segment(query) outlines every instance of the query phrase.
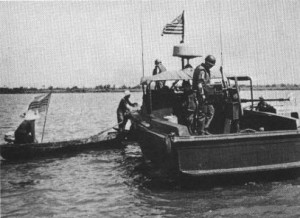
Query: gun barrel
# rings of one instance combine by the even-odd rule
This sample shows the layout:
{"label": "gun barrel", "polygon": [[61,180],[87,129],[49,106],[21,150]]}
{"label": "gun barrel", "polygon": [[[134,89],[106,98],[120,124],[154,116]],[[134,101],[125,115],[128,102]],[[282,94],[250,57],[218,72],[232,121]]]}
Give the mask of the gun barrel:
{"label": "gun barrel", "polygon": [[[279,98],[275,99],[264,99],[264,101],[290,101],[290,99],[288,98],[284,99],[286,98]],[[262,100],[259,99],[252,99],[254,100],[250,99],[241,99],[242,104],[243,103],[250,102],[258,102]]]}

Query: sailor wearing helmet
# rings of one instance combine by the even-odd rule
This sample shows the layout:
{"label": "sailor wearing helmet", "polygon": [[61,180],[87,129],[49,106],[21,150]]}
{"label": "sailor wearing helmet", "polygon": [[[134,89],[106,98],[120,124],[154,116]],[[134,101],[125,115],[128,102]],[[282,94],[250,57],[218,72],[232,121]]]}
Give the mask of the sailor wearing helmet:
{"label": "sailor wearing helmet", "polygon": [[[153,74],[151,75],[156,75],[161,73],[167,71],[166,67],[163,65],[161,60],[157,59],[155,61],[155,68],[153,70]],[[156,84],[155,89],[159,89],[163,87],[164,85],[165,84],[161,81],[160,81],[156,82]]]}
{"label": "sailor wearing helmet", "polygon": [[155,67],[153,71],[153,75],[160,74],[160,73],[165,71],[167,70],[165,66],[163,65],[161,60],[157,59],[155,61]]}
{"label": "sailor wearing helmet", "polygon": [[121,100],[118,107],[117,112],[117,118],[119,126],[119,131],[121,131],[121,132],[125,130],[125,127],[129,117],[130,111],[130,106],[133,107],[137,106],[137,103],[131,103],[129,100],[131,94],[129,90],[127,90],[124,92],[124,96]]}
{"label": "sailor wearing helmet", "polygon": [[208,129],[214,115],[214,108],[212,104],[207,97],[206,89],[207,89],[210,83],[211,76],[210,69],[215,65],[216,61],[215,57],[211,55],[209,55],[205,58],[205,62],[198,66],[196,68],[193,75],[193,90],[195,91],[198,108],[198,111],[195,113],[199,113],[198,116],[201,120],[199,123],[198,128],[198,132],[200,135],[209,134]]}
{"label": "sailor wearing helmet", "polygon": [[265,112],[276,113],[276,109],[272,106],[270,104],[266,103],[265,99],[261,96],[260,98],[259,96],[259,102],[256,107],[256,110],[259,111]]}

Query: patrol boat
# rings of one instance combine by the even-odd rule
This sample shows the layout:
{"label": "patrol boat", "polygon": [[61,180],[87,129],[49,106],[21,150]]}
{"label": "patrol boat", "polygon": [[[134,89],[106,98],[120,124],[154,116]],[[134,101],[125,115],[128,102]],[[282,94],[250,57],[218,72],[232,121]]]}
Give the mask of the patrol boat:
{"label": "patrol boat", "polygon": [[[142,78],[141,83],[143,87],[143,103],[140,112],[132,114],[132,130],[140,143],[142,152],[145,158],[157,166],[168,171],[176,172],[185,177],[211,178],[228,177],[235,175],[271,175],[280,175],[286,173],[298,173],[300,169],[300,141],[299,118],[268,112],[256,111],[253,106],[253,95],[251,78],[247,76],[237,76],[216,78],[212,82],[209,94],[215,109],[215,114],[209,129],[210,135],[199,135],[191,133],[182,118],[182,108],[181,104],[184,92],[176,85],[185,80],[192,80],[194,69],[188,68],[183,70],[173,71],[167,71],[157,75]],[[185,60],[201,56],[194,53],[186,46],[174,46],[173,55]],[[251,99],[242,99],[239,92],[239,85],[243,81],[250,81]],[[173,83],[170,88],[154,89],[156,82]],[[251,103],[253,107],[242,108],[242,103],[247,101]],[[239,123],[239,128],[234,128],[234,123]]]}

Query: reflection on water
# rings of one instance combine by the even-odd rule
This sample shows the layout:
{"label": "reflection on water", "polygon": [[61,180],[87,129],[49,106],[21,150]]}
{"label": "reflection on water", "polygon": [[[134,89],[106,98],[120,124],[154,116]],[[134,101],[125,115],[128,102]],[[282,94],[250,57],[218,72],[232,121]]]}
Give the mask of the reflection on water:
{"label": "reflection on water", "polygon": [[[184,189],[176,178],[167,175],[145,162],[137,144],[129,144],[124,150],[90,151],[62,157],[18,162],[1,162],[1,217],[160,217],[300,217],[300,179],[289,180],[280,182],[256,183],[251,182],[241,185],[216,187],[212,189]],[[92,135],[116,123],[115,109],[123,93],[102,93],[100,94],[54,94],[51,100],[46,128],[45,141],[73,139]],[[21,121],[18,116],[27,106],[34,95],[0,95],[1,135],[1,141],[4,133],[16,127]],[[37,122],[38,135],[41,135],[43,119]],[[133,93],[134,97],[139,100],[141,93]],[[284,97],[285,93],[280,94],[274,97]]]}

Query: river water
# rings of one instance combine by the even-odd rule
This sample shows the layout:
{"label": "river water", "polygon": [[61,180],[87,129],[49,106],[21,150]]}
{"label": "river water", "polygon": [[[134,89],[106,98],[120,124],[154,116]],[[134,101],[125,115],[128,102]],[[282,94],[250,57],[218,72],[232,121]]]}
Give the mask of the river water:
{"label": "river water", "polygon": [[[257,183],[251,182],[244,184],[231,186],[217,187],[210,189],[199,189],[195,186],[191,189],[182,188],[176,180],[164,177],[159,171],[144,161],[138,145],[133,143],[121,150],[89,151],[77,154],[55,158],[13,162],[1,161],[1,217],[148,217],[300,217],[300,178],[291,180]],[[48,113],[45,132],[44,141],[57,141],[85,137],[95,134],[116,123],[116,108],[123,93],[88,93],[86,94],[53,94]],[[35,95],[29,94],[22,94],[18,95],[0,95],[0,143],[4,143],[3,136],[6,132],[14,130],[22,120],[19,116],[26,108]],[[265,91],[263,92],[255,92],[255,97],[262,95],[266,97],[287,97],[289,91]],[[42,117],[36,124],[37,139],[41,138],[44,119]],[[141,102],[141,93],[133,93],[134,101]],[[299,98],[300,92],[296,91],[293,95]]]}

